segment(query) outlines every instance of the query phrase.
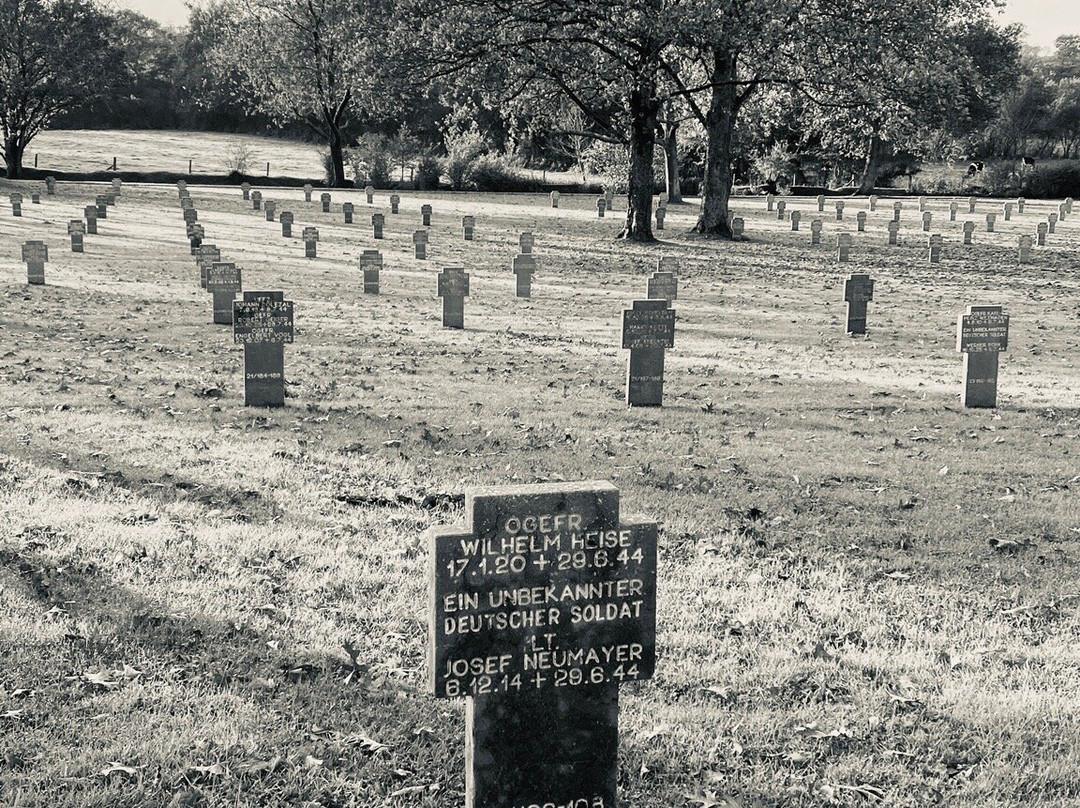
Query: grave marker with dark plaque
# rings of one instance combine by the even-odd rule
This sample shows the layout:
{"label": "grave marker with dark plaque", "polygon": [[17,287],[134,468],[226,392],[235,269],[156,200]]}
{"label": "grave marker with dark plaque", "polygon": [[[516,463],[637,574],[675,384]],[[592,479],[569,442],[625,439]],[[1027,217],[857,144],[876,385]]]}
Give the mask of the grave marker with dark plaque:
{"label": "grave marker with dark plaque", "polygon": [[986,214],[986,232],[990,233],[995,232],[996,213],[991,212]]}
{"label": "grave marker with dark plaque", "polygon": [[317,253],[318,231],[316,227],[312,226],[306,226],[302,233],[302,237],[305,244],[305,257],[313,259],[317,257]]}
{"label": "grave marker with dark plaque", "polygon": [[876,212],[876,208],[879,197],[876,195],[870,195],[868,199],[869,212]]}
{"label": "grave marker with dark plaque", "polygon": [[666,299],[633,301],[633,309],[623,311],[622,338],[622,348],[630,350],[627,374],[626,400],[627,406],[662,406],[665,350],[674,346],[675,320],[675,311]]}
{"label": "grave marker with dark plaque", "polygon": [[1025,210],[1026,203],[1026,199],[1023,197],[1018,197],[1016,201],[1016,208],[1018,214],[1024,214]]}
{"label": "grave marker with dark plaque", "polygon": [[400,196],[396,194],[391,194],[390,197],[391,214],[398,214],[400,206]]}
{"label": "grave marker with dark plaque", "polygon": [[516,296],[520,298],[531,298],[531,283],[533,275],[536,271],[537,263],[533,255],[523,253],[514,257],[512,264],[512,270],[516,278]]}
{"label": "grave marker with dark plaque", "polygon": [[777,221],[781,221],[785,220],[786,216],[786,200],[778,200],[776,204]]}
{"label": "grave marker with dark plaque", "polygon": [[950,203],[949,209],[950,211],[950,222],[955,222],[957,218],[958,208],[958,204],[955,200]]}
{"label": "grave marker with dark plaque", "polygon": [[96,205],[88,205],[84,207],[84,217],[86,224],[86,234],[97,235],[97,214],[98,210]]}
{"label": "grave marker with dark plaque", "polygon": [[379,240],[383,239],[383,233],[385,222],[385,215],[382,213],[374,213],[371,215],[372,233],[374,239]]}
{"label": "grave marker with dark plaque", "polygon": [[233,321],[233,304],[236,293],[242,291],[241,268],[230,262],[216,262],[211,264],[207,274],[206,291],[213,295],[213,323],[231,325]]}
{"label": "grave marker with dark plaque", "polygon": [[962,226],[963,232],[963,245],[971,245],[973,242],[973,236],[975,228],[975,223],[969,220],[964,222]]}
{"label": "grave marker with dark plaque", "polygon": [[821,219],[816,219],[816,218],[811,221],[811,245],[819,245],[821,242],[821,235],[823,227],[823,223]]}
{"label": "grave marker with dark plaque", "polygon": [[219,248],[212,244],[201,244],[197,249],[196,254],[196,262],[200,271],[200,284],[203,289],[206,289],[209,271],[213,264],[220,261],[221,255]]}
{"label": "grave marker with dark plaque", "polygon": [[1050,234],[1054,234],[1056,230],[1056,225],[1059,219],[1059,215],[1055,212],[1051,212],[1048,216],[1047,222],[1048,224],[1048,231]]}
{"label": "grave marker with dark plaque", "polygon": [[969,214],[975,213],[977,200],[976,196],[969,196],[968,201]]}
{"label": "grave marker with dark plaque", "polygon": [[261,210],[262,202],[262,196],[261,192],[256,190],[251,192],[250,196],[250,200],[252,204],[252,209],[256,211]]}
{"label": "grave marker with dark plaque", "polygon": [[321,204],[323,213],[330,213],[331,197],[331,193],[322,193],[320,197]]}
{"label": "grave marker with dark plaque", "polygon": [[767,212],[771,212],[774,210],[775,200],[775,196],[769,192],[766,197]]}
{"label": "grave marker with dark plaque", "polygon": [[924,211],[922,214],[922,230],[925,232],[929,232],[931,228],[932,218],[932,211]]}
{"label": "grave marker with dark plaque", "polygon": [[677,299],[678,276],[674,271],[662,271],[658,269],[649,278],[647,282],[647,298],[664,300],[670,303]]}
{"label": "grave marker with dark plaque", "polygon": [[1036,227],[1037,239],[1037,245],[1041,247],[1046,245],[1046,238],[1048,230],[1048,226],[1046,222],[1039,222]]}
{"label": "grave marker with dark plaque", "polygon": [[189,196],[183,196],[179,198],[179,204],[182,211],[194,208],[194,203],[193,199]]}
{"label": "grave marker with dark plaque", "polygon": [[283,292],[244,292],[242,301],[233,302],[233,323],[234,343],[244,344],[245,406],[285,406],[284,344],[293,342],[294,335],[293,316],[293,302],[283,300]]}
{"label": "grave marker with dark plaque", "polygon": [[34,285],[43,285],[45,281],[45,264],[48,260],[48,249],[47,244],[41,241],[27,241],[22,246],[22,259],[27,265],[27,283]]}
{"label": "grave marker with dark plaque", "polygon": [[957,350],[964,353],[964,369],[965,383],[963,397],[964,406],[974,408],[995,408],[998,373],[998,354],[1007,349],[1009,320],[1000,306],[969,306],[966,312],[959,316],[957,326]]}
{"label": "grave marker with dark plaque", "polygon": [[84,252],[84,243],[85,225],[83,221],[78,219],[69,220],[68,231],[71,241],[71,251],[80,253]]}
{"label": "grave marker with dark plaque", "polygon": [[800,231],[801,217],[801,211],[797,210],[793,210],[790,215],[791,231],[796,232]]}
{"label": "grave marker with dark plaque", "polygon": [[655,666],[657,524],[650,519],[620,516],[619,491],[607,481],[584,482],[466,489],[465,528],[435,527],[428,532],[429,586],[428,686],[437,698],[466,696],[466,808],[615,808],[618,761],[618,684],[651,679]]}
{"label": "grave marker with dark plaque", "polygon": [[380,273],[383,263],[381,252],[377,250],[364,250],[360,257],[360,263],[363,273],[363,286],[365,294],[380,294]]}
{"label": "grave marker with dark plaque", "polygon": [[895,247],[898,243],[899,223],[895,221],[891,221],[887,223],[888,239],[888,244]]}
{"label": "grave marker with dark plaque", "polygon": [[1003,205],[1003,217],[1004,221],[1011,221],[1014,204],[1013,202],[1004,202]]}
{"label": "grave marker with dark plaque", "polygon": [[276,202],[272,200],[267,200],[263,203],[263,207],[265,214],[265,219],[267,222],[271,222],[275,221],[276,209]]}
{"label": "grave marker with dark plaque", "polygon": [[288,211],[282,211],[278,218],[281,225],[282,236],[288,238],[292,236],[292,227],[294,220],[294,216],[292,212]]}
{"label": "grave marker with dark plaque", "polygon": [[867,215],[866,211],[858,211],[856,215],[857,232],[865,232],[866,227]]}
{"label": "grave marker with dark plaque", "polygon": [[414,258],[423,260],[426,259],[426,248],[428,241],[428,232],[424,230],[417,230],[413,232]]}
{"label": "grave marker with dark plaque", "polygon": [[823,212],[825,203],[825,195],[818,195],[816,198],[818,212]]}
{"label": "grave marker with dark plaque", "polygon": [[438,296],[443,299],[443,328],[464,329],[464,300],[469,294],[469,274],[465,272],[463,267],[447,267],[442,270],[438,276]]}
{"label": "grave marker with dark plaque", "polygon": [[1032,245],[1032,238],[1030,234],[1019,235],[1018,248],[1018,259],[1020,264],[1025,264],[1030,262]]}
{"label": "grave marker with dark plaque", "polygon": [[596,200],[596,206],[598,218],[605,218],[606,204],[604,197],[598,197]]}
{"label": "grave marker with dark plaque", "polygon": [[851,274],[845,282],[844,287],[844,299],[846,303],[846,333],[853,334],[866,334],[867,305],[873,298],[874,282],[868,274]]}
{"label": "grave marker with dark plaque", "polygon": [[10,193],[9,199],[12,209],[12,217],[22,217],[22,204],[23,198],[21,193]]}
{"label": "grave marker with dark plaque", "polygon": [[353,203],[349,202],[345,202],[342,206],[343,215],[345,224],[353,224],[354,208]]}
{"label": "grave marker with dark plaque", "polygon": [[423,204],[421,207],[422,225],[426,227],[431,225],[432,207],[430,204]]}
{"label": "grave marker with dark plaque", "polygon": [[40,204],[40,192],[31,192],[31,203],[37,205],[35,204]]}
{"label": "grave marker with dark plaque", "polygon": [[664,230],[664,225],[666,214],[666,208],[658,205],[655,210],[656,230]]}

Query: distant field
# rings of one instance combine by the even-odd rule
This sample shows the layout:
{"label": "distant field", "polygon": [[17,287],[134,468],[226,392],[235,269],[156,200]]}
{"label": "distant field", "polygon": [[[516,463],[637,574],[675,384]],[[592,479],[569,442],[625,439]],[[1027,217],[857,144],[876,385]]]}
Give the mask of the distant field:
{"label": "distant field", "polygon": [[106,170],[116,157],[118,171],[150,172],[155,171],[186,172],[191,159],[191,171],[196,174],[227,174],[235,168],[237,158],[242,152],[247,156],[245,174],[266,175],[266,163],[270,162],[270,175],[317,179],[324,176],[318,146],[293,140],[249,135],[175,131],[65,130],[45,132],[33,140],[25,158],[25,166],[32,167],[37,156],[38,168],[69,172],[85,172]]}

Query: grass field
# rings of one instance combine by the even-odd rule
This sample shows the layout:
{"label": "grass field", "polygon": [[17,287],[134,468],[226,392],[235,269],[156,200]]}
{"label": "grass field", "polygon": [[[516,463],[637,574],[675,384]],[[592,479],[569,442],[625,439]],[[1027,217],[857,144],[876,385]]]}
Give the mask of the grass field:
{"label": "grass field", "polygon": [[[763,199],[736,199],[749,239],[732,245],[685,237],[695,211],[674,205],[657,246],[618,243],[619,215],[598,220],[590,198],[564,195],[557,211],[541,196],[403,195],[401,215],[387,212],[386,240],[372,240],[362,194],[334,192],[334,214],[323,214],[297,190],[264,192],[321,233],[317,261],[241,201],[239,188],[191,188],[208,239],[244,268],[245,289],[280,289],[296,304],[296,343],[286,347],[287,407],[269,412],[243,408],[242,354],[198,287],[174,188],[129,185],[81,256],[69,252],[65,227],[98,188],[66,185],[0,225],[0,804],[22,808],[112,806],[459,806],[463,800],[463,705],[424,693],[426,527],[457,521],[467,485],[606,478],[620,487],[623,510],[661,521],[656,678],[622,688],[620,798],[626,806],[1075,806],[1080,804],[1080,509],[1078,321],[1080,210],[1022,267],[1015,243],[1052,209],[1042,202],[985,234],[981,200],[975,246],[964,248],[943,200],[931,204],[946,245],[942,264],[928,264],[914,202],[906,199],[900,247],[888,247],[882,205],[841,267],[832,248],[809,246],[813,199],[788,199],[803,215],[803,233],[765,213]],[[622,405],[626,356],[618,344],[621,310],[644,295],[646,275],[668,254],[681,260],[676,345],[668,354],[664,409],[628,410]],[[1002,304],[1013,319],[995,410],[963,410],[955,318],[969,304]],[[472,274],[463,332],[441,329],[435,272],[457,262]],[[866,339],[845,337],[842,276],[865,270],[877,280]],[[540,267],[530,301],[515,299],[510,262],[523,229],[534,230]],[[18,245],[34,237],[50,244],[45,287],[28,287]],[[363,296],[358,254],[375,246],[385,254],[381,296]],[[427,262],[411,258],[421,202],[435,206]],[[852,199],[843,224],[825,216],[826,246],[865,204]],[[477,216],[477,242],[461,240],[460,215]],[[359,225],[343,225],[339,203],[354,201]]]}

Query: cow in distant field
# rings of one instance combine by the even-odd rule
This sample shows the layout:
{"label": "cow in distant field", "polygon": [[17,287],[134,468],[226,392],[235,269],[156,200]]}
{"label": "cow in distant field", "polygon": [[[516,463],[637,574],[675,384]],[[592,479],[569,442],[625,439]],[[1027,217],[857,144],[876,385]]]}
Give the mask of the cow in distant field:
{"label": "cow in distant field", "polygon": [[984,161],[973,161],[968,165],[966,177],[974,177],[976,173],[983,171],[984,167]]}

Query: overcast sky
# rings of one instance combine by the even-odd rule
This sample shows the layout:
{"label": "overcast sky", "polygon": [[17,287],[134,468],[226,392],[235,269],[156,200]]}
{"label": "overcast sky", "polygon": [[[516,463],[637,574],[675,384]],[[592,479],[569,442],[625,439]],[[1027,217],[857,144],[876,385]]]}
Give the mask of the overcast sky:
{"label": "overcast sky", "polygon": [[[1000,18],[1007,23],[1020,22],[1026,26],[1030,43],[1041,48],[1051,48],[1056,37],[1063,34],[1080,34],[1080,0],[1007,0],[1007,5]],[[111,0],[111,4],[132,9],[168,25],[181,25],[186,23],[187,11],[182,0]]]}

